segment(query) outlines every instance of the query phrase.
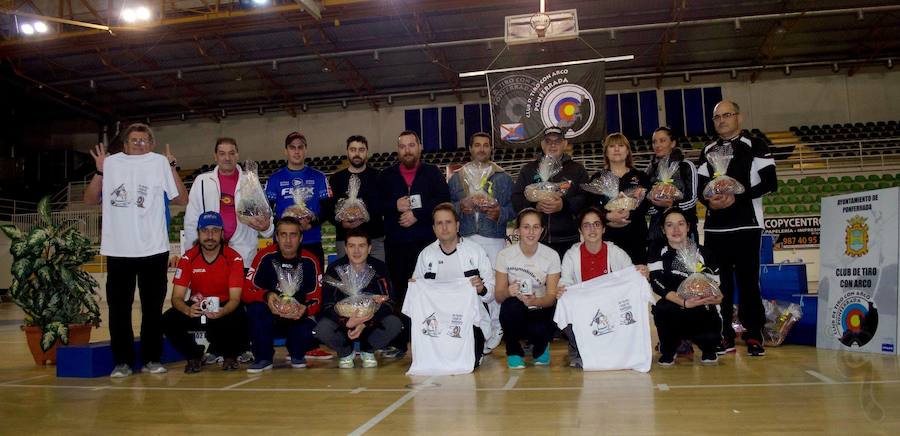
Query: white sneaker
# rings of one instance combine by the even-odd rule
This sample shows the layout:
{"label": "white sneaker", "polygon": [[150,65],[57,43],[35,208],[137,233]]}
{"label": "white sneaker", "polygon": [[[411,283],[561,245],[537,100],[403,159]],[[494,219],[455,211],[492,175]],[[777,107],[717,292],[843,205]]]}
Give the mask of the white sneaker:
{"label": "white sneaker", "polygon": [[254,356],[252,352],[250,351],[246,351],[239,356],[237,357],[237,361],[242,364],[251,363],[254,361]]}
{"label": "white sneaker", "polygon": [[354,361],[355,353],[351,353],[350,355],[339,358],[339,362],[338,367],[342,369],[350,369],[354,368]]}
{"label": "white sneaker", "polygon": [[116,365],[110,375],[111,378],[123,378],[132,375],[132,370],[129,365],[125,364]]}
{"label": "white sneaker", "polygon": [[213,365],[218,363],[222,363],[224,360],[224,358],[211,353],[207,353],[204,358],[203,364],[208,365]]}
{"label": "white sneaker", "polygon": [[362,366],[365,368],[374,368],[378,366],[378,362],[376,358],[374,353],[362,352],[361,351]]}
{"label": "white sneaker", "polygon": [[[484,348],[486,350],[492,350],[497,347],[500,343],[502,339],[503,333],[503,329],[496,329],[491,337],[486,340]],[[489,351],[485,351],[485,355],[489,353]]]}
{"label": "white sneaker", "polygon": [[148,362],[142,367],[141,371],[144,373],[157,374],[164,374],[168,372],[167,369],[158,362]]}

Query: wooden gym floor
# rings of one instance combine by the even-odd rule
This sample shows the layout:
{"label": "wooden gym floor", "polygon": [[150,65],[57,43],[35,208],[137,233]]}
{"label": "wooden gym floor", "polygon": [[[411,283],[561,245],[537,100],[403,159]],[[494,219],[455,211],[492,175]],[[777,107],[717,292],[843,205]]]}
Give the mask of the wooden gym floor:
{"label": "wooden gym floor", "polygon": [[[648,375],[627,371],[587,373],[564,366],[566,345],[556,341],[552,347],[553,364],[548,368],[506,369],[503,346],[485,358],[482,367],[471,375],[429,378],[405,376],[409,358],[399,361],[382,360],[379,369],[338,370],[336,360],[313,362],[309,369],[295,370],[283,365],[284,349],[276,353],[283,366],[256,376],[205,366],[203,372],[188,376],[182,373],[183,363],[170,365],[168,375],[139,374],[125,379],[57,379],[54,367],[35,368],[19,327],[23,314],[11,303],[0,304],[0,434],[199,434],[480,434],[590,434],[711,433],[900,434],[900,368],[897,357],[828,351],[799,346],[769,347],[767,357],[751,359],[740,353],[725,356],[717,366],[707,367],[680,358],[673,368],[654,366]],[[107,339],[106,326],[94,331],[93,340]]]}

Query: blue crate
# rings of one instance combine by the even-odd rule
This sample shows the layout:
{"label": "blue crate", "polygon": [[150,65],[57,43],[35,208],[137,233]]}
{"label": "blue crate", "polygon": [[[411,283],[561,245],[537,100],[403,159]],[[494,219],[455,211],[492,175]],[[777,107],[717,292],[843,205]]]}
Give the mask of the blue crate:
{"label": "blue crate", "polygon": [[806,265],[802,263],[781,263],[779,264],[762,264],[760,267],[760,282],[761,296],[766,299],[785,300],[789,300],[793,295],[800,294],[805,294],[808,292],[807,273]]}
{"label": "blue crate", "polygon": [[[84,345],[62,346],[57,349],[57,377],[74,377],[85,378],[104,377],[109,375],[114,367],[113,359],[109,341],[103,341]],[[161,363],[166,364],[184,360],[183,356],[178,353],[168,340],[164,339]],[[140,356],[140,339],[134,342],[136,356]],[[136,372],[140,371],[142,364],[137,360],[131,367]]]}
{"label": "blue crate", "polygon": [[760,254],[760,264],[769,264],[774,263],[774,244],[775,236],[770,234],[763,234],[761,239]]}

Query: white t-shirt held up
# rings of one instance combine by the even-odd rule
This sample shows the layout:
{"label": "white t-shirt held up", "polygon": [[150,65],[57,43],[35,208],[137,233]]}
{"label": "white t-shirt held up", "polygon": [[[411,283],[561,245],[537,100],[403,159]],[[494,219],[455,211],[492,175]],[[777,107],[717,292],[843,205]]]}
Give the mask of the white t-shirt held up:
{"label": "white t-shirt held up", "polygon": [[105,256],[124,257],[130,258],[151,256],[169,251],[169,244],[165,213],[164,193],[171,200],[178,196],[177,186],[166,156],[154,153],[148,153],[141,155],[127,155],[123,153],[117,153],[105,159],[103,167],[104,174],[101,193],[102,219],[101,254]]}
{"label": "white t-shirt held up", "polygon": [[473,326],[480,322],[483,305],[480,298],[474,290],[468,277],[449,281],[441,281],[420,279],[410,283],[402,310],[411,320],[412,364],[406,375],[451,375],[471,373],[474,369],[475,359],[474,353],[475,345]]}
{"label": "white t-shirt held up", "polygon": [[569,286],[557,304],[554,320],[562,330],[571,323],[585,371],[632,369],[641,372],[649,372],[651,365],[652,356],[648,306],[653,301],[650,284],[635,268],[630,268],[614,272],[574,285]]}

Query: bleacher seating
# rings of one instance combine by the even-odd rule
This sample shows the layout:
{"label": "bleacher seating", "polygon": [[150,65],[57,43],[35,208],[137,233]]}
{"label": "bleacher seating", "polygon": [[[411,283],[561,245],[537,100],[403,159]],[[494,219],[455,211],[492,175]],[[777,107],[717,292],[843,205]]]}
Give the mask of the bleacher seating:
{"label": "bleacher seating", "polygon": [[894,120],[862,123],[860,122],[854,123],[792,126],[788,129],[797,136],[803,143],[811,143],[813,150],[819,153],[822,157],[831,158],[858,156],[861,152],[863,156],[867,156],[879,154],[897,154],[895,148],[900,146],[900,123]]}
{"label": "bleacher seating", "polygon": [[820,213],[820,201],[822,197],[876,189],[881,189],[900,186],[900,174],[871,174],[867,176],[863,175],[837,177],[833,176],[826,178],[819,176],[811,176],[800,179],[778,180],[778,192],[764,196],[763,201],[765,215],[778,215],[812,213]]}

